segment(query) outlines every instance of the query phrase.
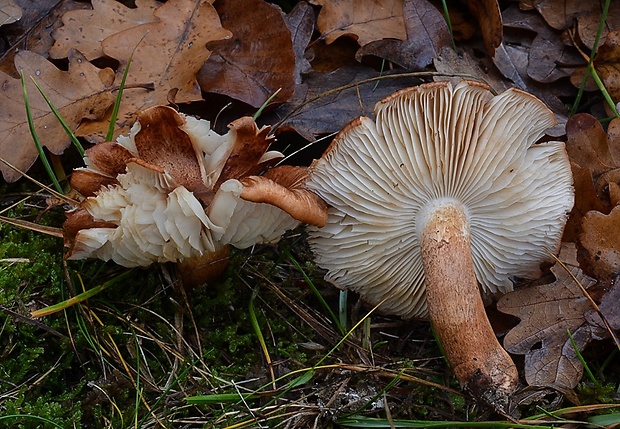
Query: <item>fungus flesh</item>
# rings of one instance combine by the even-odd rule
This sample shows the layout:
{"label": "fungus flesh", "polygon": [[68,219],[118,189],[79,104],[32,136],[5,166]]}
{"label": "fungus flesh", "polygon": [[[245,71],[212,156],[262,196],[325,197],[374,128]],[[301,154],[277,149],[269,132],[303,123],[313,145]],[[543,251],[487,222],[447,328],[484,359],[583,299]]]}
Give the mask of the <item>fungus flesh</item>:
{"label": "fungus flesh", "polygon": [[482,296],[511,291],[514,277],[534,278],[540,275],[540,263],[550,260],[549,252],[557,252],[566,220],[573,203],[572,175],[564,144],[560,142],[536,143],[555,122],[552,112],[532,95],[513,89],[494,97],[485,85],[464,81],[455,85],[445,82],[436,82],[400,91],[381,101],[375,107],[376,121],[363,117],[354,120],[338,134],[324,155],[311,166],[307,188],[317,193],[329,206],[327,225],[323,227],[309,227],[309,240],[318,264],[327,270],[326,279],[340,288],[354,290],[383,312],[409,318],[430,318],[458,380],[478,397],[500,409],[504,408],[518,382],[517,368],[496,338],[486,316]]}
{"label": "fungus flesh", "polygon": [[[66,225],[68,250],[67,259],[96,258],[113,261],[125,267],[146,266],[155,262],[184,262],[183,266],[196,267],[189,259],[198,258],[213,259],[213,255],[227,255],[225,248],[230,245],[239,248],[246,248],[258,243],[271,243],[277,241],[285,231],[295,228],[300,222],[295,212],[310,212],[316,214],[313,218],[303,217],[303,221],[321,225],[326,220],[326,208],[314,194],[301,188],[307,173],[306,168],[277,167],[272,169],[269,176],[260,176],[275,161],[283,157],[281,153],[267,150],[272,141],[267,126],[259,130],[251,118],[242,118],[231,123],[228,134],[221,136],[211,130],[208,122],[183,115],[168,107],[157,106],[141,112],[136,123],[128,136],[120,136],[117,141],[99,144],[88,150],[85,158],[86,168],[74,170],[71,185],[85,197],[78,208],[69,213]],[[280,169],[293,177],[279,184]],[[251,200],[243,194],[251,194]]]}

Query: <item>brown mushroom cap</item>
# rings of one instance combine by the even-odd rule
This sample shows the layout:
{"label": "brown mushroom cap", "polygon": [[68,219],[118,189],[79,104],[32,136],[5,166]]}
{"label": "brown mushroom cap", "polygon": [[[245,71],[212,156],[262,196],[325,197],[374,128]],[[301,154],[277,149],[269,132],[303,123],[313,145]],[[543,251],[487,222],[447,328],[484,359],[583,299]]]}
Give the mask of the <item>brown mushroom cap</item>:
{"label": "brown mushroom cap", "polygon": [[476,276],[485,294],[511,291],[513,276],[529,278],[538,276],[540,263],[549,259],[548,253],[558,250],[565,222],[573,203],[572,178],[568,159],[562,142],[535,143],[555,121],[552,112],[533,96],[514,88],[494,97],[484,85],[464,81],[454,86],[446,82],[437,82],[401,91],[378,103],[375,108],[376,122],[364,117],[356,119],[340,132],[324,156],[312,165],[310,179],[306,186],[330,205],[327,225],[322,228],[309,227],[310,243],[319,265],[328,270],[326,278],[338,287],[355,290],[373,305],[385,300],[380,310],[412,319],[426,317],[425,278],[420,250],[420,240],[425,221],[435,205],[449,200],[463,207],[471,234],[471,246]]}

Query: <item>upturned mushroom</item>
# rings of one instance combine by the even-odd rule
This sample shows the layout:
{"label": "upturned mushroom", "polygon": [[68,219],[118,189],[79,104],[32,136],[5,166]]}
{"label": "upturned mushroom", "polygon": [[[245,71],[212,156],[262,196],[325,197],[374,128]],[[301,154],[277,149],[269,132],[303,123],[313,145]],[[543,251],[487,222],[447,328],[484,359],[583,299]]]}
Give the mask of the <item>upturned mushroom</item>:
{"label": "upturned mushroom", "polygon": [[549,254],[558,251],[564,226],[574,198],[570,165],[563,142],[536,143],[555,122],[554,114],[534,96],[514,88],[494,97],[486,85],[464,81],[455,85],[445,82],[430,83],[400,91],[381,101],[375,106],[376,122],[364,116],[354,120],[337,135],[325,154],[311,165],[307,188],[317,193],[330,206],[325,227],[309,227],[309,241],[319,266],[327,270],[326,279],[338,287],[355,291],[381,311],[407,318],[430,318],[448,360],[460,384],[487,403],[504,412],[518,383],[518,373],[513,361],[499,343],[486,315],[482,297],[512,291],[514,277],[535,278],[539,276],[541,263],[550,260]]}
{"label": "upturned mushroom", "polygon": [[170,107],[157,106],[141,112],[129,135],[92,147],[85,155],[86,168],[74,170],[71,181],[72,186],[85,197],[79,207],[69,213],[65,225],[68,259],[98,258],[113,261],[125,267],[147,266],[155,262],[179,262],[186,283],[196,284],[217,274],[212,268],[225,266],[228,246],[246,248],[258,243],[276,242],[286,230],[295,228],[301,221],[321,226],[327,218],[325,205],[316,195],[302,188],[307,173],[306,168],[286,166],[267,168],[283,156],[280,152],[266,151],[274,138],[268,137],[269,127],[258,129],[252,118],[243,117],[230,124],[228,134],[221,136],[211,130],[209,122],[180,114]]}

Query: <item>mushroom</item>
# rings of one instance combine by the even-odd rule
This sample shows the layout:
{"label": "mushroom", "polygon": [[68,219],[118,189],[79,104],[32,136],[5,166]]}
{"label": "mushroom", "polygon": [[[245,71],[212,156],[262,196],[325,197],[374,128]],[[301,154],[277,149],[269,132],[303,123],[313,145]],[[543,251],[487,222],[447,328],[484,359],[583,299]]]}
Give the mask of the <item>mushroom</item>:
{"label": "mushroom", "polygon": [[375,108],[376,122],[366,117],[355,119],[338,134],[324,155],[313,163],[306,187],[319,195],[330,206],[325,227],[309,227],[309,242],[318,264],[327,270],[326,279],[338,287],[355,291],[381,311],[407,318],[430,318],[446,356],[460,384],[498,410],[504,410],[518,384],[518,374],[513,361],[499,343],[487,318],[482,297],[512,291],[514,277],[535,278],[539,276],[541,262],[550,261],[549,252],[558,252],[564,226],[574,198],[570,165],[563,142],[536,143],[555,122],[553,113],[534,96],[514,88],[494,97],[486,85],[463,81],[455,85],[447,82],[436,82],[402,90],[377,103]]}
{"label": "mushroom", "polygon": [[269,169],[270,164],[283,157],[281,153],[267,150],[274,138],[268,137],[268,126],[259,130],[252,118],[243,117],[230,124],[228,134],[221,136],[211,130],[208,122],[183,115],[168,107],[157,106],[141,112],[129,136],[120,136],[117,141],[99,144],[88,150],[85,159],[87,167],[73,171],[71,185],[85,197],[78,208],[69,213],[65,226],[69,259],[97,258],[114,261],[125,267],[146,266],[156,262],[178,262],[185,283],[195,285],[221,271],[227,258],[229,245],[239,248],[246,248],[258,243],[271,243],[277,241],[285,231],[295,228],[301,221],[322,225],[327,217],[325,205],[316,195],[302,188],[307,176],[307,168],[285,166]]}

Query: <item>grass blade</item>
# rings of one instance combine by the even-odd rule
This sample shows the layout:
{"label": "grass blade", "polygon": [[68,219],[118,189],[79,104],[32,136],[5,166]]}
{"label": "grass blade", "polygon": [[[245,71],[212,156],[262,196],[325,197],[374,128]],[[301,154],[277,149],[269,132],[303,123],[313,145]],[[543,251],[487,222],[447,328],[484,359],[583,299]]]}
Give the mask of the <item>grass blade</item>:
{"label": "grass blade", "polygon": [[253,116],[252,116],[255,121],[260,115],[261,115],[263,111],[276,96],[278,95],[282,88],[280,88],[274,92],[261,106]]}
{"label": "grass blade", "polygon": [[261,396],[256,393],[248,393],[244,394],[230,393],[226,393],[224,394],[220,394],[202,395],[189,397],[185,398],[186,404],[197,405],[210,405],[237,402],[241,399],[246,400],[256,399]]}
{"label": "grass blade", "polygon": [[254,331],[257,337],[268,367],[270,372],[271,378],[274,383],[273,387],[275,390],[275,375],[273,371],[273,367],[271,358],[263,335],[260,326],[259,322],[256,315],[255,309],[254,302],[258,294],[258,288],[255,288],[252,294],[252,296],[248,305],[248,311],[251,324]]}
{"label": "grass blade", "polygon": [[109,127],[106,136],[106,141],[112,141],[113,137],[119,110],[125,85],[129,70],[135,50],[135,47],[127,62],[119,88],[117,96],[115,101],[110,119]]}
{"label": "grass blade", "polygon": [[302,275],[307,283],[310,287],[323,308],[325,308],[336,325],[340,333],[344,335],[346,331],[342,325],[339,318],[336,315],[320,293],[316,288],[311,280],[298,262],[293,256],[287,248],[284,251],[286,257],[292,262]]}
{"label": "grass blade", "polygon": [[346,427],[357,428],[455,428],[459,427],[466,428],[516,428],[539,429],[551,429],[555,426],[547,425],[543,425],[519,424],[511,422],[490,421],[486,422],[450,421],[436,421],[414,420],[394,420],[391,422],[386,419],[373,418],[360,416],[340,419],[335,422]]}
{"label": "grass blade", "polygon": [[51,100],[47,96],[43,90],[38,84],[32,76],[31,78],[37,89],[44,99],[48,105],[58,121],[61,125],[82,157],[84,156],[85,152],[83,147],[77,138],[74,133],[69,127],[53,104]]}
{"label": "grass blade", "polygon": [[[592,71],[594,71],[593,65],[593,61],[599,46],[600,39],[607,17],[610,5],[610,0],[606,0],[603,6],[603,8],[597,31],[593,45],[588,61],[587,67],[576,97],[569,114],[569,116],[573,116],[577,112],[586,84],[588,78]],[[601,90],[605,89],[601,82],[599,86],[600,78],[597,82],[597,84]],[[615,106],[611,109],[617,114]],[[603,90],[603,94],[607,93]]]}
{"label": "grass blade", "polygon": [[41,160],[58,193],[65,194],[44,152],[36,131],[35,128],[27,92],[23,71],[20,70],[20,76],[23,95],[27,118],[29,129]]}
{"label": "grass blade", "polygon": [[[60,425],[49,419],[42,417],[34,415],[20,414],[11,414],[13,415],[0,416],[0,421],[14,419],[28,419],[37,421],[45,423],[51,425],[56,428],[63,429],[63,426]],[[24,427],[20,425],[19,427]]]}
{"label": "grass blade", "polygon": [[129,270],[106,282],[73,297],[59,303],[32,312],[30,317],[36,318],[43,317],[66,309],[74,305],[84,301],[98,294],[109,287],[126,278],[133,272],[133,270]]}
{"label": "grass blade", "polygon": [[582,355],[576,343],[570,330],[566,330],[568,335],[572,346],[574,350],[586,373],[597,389],[600,389],[602,386],[594,376]]}
{"label": "grass blade", "polygon": [[457,50],[454,38],[453,29],[451,22],[450,16],[446,0],[442,0],[442,6],[445,19],[448,26],[450,36],[452,44],[452,47],[455,52],[457,52]]}

